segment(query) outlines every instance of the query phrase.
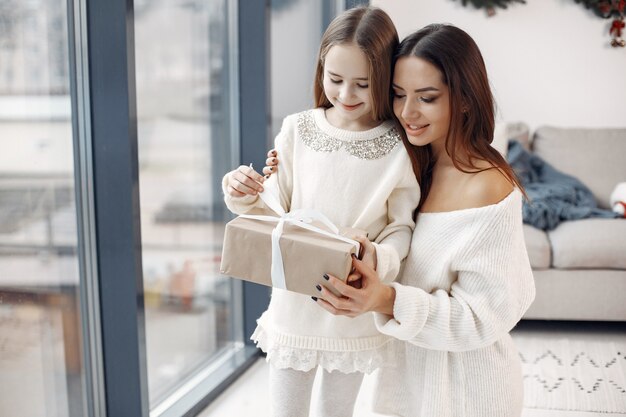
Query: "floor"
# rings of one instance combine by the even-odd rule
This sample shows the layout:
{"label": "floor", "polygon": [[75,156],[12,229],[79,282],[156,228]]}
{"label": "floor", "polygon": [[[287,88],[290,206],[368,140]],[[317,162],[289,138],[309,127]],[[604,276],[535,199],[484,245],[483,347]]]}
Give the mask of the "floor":
{"label": "floor", "polygon": [[[217,399],[198,416],[201,417],[223,417],[244,416],[269,417],[269,399],[267,385],[269,366],[262,357]],[[609,342],[626,343],[626,323],[599,323],[522,321],[512,332],[513,338],[519,335],[552,338],[558,337]],[[579,412],[538,409],[524,409],[522,417],[592,417],[596,416],[609,417],[624,417],[626,414]],[[372,382],[366,379],[356,405],[354,416],[363,417],[383,417],[368,410],[368,399],[372,390]]]}

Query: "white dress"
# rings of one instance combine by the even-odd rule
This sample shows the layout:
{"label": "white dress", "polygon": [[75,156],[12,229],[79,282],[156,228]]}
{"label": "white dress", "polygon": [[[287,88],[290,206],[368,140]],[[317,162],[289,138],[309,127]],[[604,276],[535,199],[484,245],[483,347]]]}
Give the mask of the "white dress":
{"label": "white dress", "polygon": [[[370,130],[357,132],[335,128],[326,120],[324,109],[318,108],[289,116],[285,119],[275,144],[279,157],[278,181],[280,185],[281,203],[286,210],[308,208],[320,210],[337,225],[365,230],[376,246],[378,267],[385,279],[390,281],[396,278],[400,268],[400,263],[407,255],[414,224],[412,214],[419,201],[419,188],[406,151],[393,122],[389,120]],[[368,373],[393,359],[391,338],[377,331],[372,313],[355,319],[331,315],[307,296],[274,288],[269,307],[258,321],[258,326],[252,337],[266,354],[268,359],[276,368],[288,368],[307,371],[319,365],[328,371],[337,370],[347,373],[357,371]],[[226,194],[225,201],[233,212],[241,214],[264,205],[257,196],[234,198]]]}

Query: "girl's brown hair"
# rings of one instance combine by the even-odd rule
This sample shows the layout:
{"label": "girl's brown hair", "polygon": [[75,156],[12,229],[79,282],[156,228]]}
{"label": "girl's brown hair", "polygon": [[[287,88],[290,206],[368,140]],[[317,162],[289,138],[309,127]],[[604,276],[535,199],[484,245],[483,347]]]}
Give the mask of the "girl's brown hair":
{"label": "girl's brown hair", "polygon": [[[491,146],[493,139],[495,124],[495,104],[491,91],[483,58],[478,47],[472,38],[464,31],[454,26],[445,24],[431,24],[406,37],[400,44],[394,57],[394,64],[400,58],[413,56],[426,60],[437,68],[441,73],[450,95],[450,124],[445,144],[446,151],[451,158],[455,167],[465,173],[475,173],[495,168],[502,172],[511,184],[517,187],[525,194],[523,187],[510,166],[498,151]],[[419,211],[429,192],[432,179],[432,170],[435,162],[430,145],[420,147],[410,144],[402,128],[401,135],[408,151],[421,189],[421,199],[418,207]],[[486,160],[492,167],[481,169],[474,164],[478,160]],[[463,163],[457,156],[458,152],[469,157],[469,161]]]}
{"label": "girl's brown hair", "polygon": [[330,108],[332,105],[324,93],[323,85],[324,73],[324,63],[326,55],[332,46],[353,43],[358,46],[365,55],[368,61],[368,83],[372,100],[372,119],[381,121],[392,118],[393,114],[391,102],[391,74],[393,54],[398,44],[398,36],[394,25],[389,16],[379,8],[371,7],[356,7],[343,12],[330,23],[323,36],[321,41],[316,68],[314,88],[314,101],[316,107]]}

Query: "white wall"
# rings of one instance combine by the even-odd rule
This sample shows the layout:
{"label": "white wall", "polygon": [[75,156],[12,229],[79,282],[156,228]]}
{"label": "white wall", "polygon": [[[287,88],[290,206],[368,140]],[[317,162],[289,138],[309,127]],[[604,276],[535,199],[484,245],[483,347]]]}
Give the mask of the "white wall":
{"label": "white wall", "polygon": [[429,23],[451,23],[467,31],[481,48],[499,109],[499,120],[526,122],[532,129],[545,124],[566,127],[626,127],[626,48],[611,48],[608,27],[611,21],[601,19],[573,0],[527,0],[527,4],[514,4],[506,10],[498,9],[494,17],[486,17],[485,11],[461,6],[461,0],[372,0],[371,4],[380,7],[389,13],[396,25],[401,38]]}

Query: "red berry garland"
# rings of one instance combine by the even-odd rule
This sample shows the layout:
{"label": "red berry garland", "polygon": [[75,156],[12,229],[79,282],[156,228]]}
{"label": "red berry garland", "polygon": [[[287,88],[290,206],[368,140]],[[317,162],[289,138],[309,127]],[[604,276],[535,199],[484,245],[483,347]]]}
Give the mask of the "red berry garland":
{"label": "red berry garland", "polygon": [[574,0],[578,3],[584,4],[586,8],[591,9],[596,15],[605,19],[613,18],[613,21],[609,29],[609,33],[613,38],[611,42],[611,46],[616,47],[622,47],[626,46],[626,41],[622,37],[622,31],[625,27],[624,14],[626,7],[626,0]]}

